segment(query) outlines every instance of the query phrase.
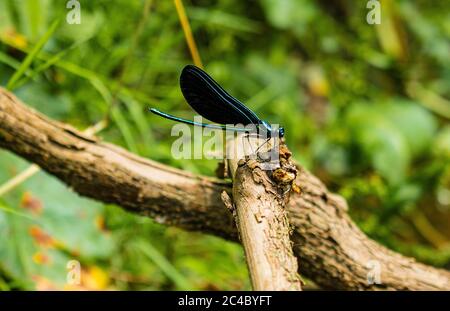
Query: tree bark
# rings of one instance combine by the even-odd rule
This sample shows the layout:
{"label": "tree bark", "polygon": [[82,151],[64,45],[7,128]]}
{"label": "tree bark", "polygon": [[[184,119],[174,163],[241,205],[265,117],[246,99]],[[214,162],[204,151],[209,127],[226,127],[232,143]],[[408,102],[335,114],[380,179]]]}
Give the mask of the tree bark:
{"label": "tree bark", "polygon": [[[224,190],[231,195],[231,184],[225,181],[191,174],[136,156],[118,147],[84,135],[68,125],[51,120],[23,104],[12,94],[0,88],[0,146],[38,165],[44,170],[58,178],[79,194],[107,203],[114,203],[126,209],[152,218],[159,223],[212,234],[237,241],[237,233],[231,213],[224,206],[220,196]],[[287,208],[290,222],[293,227],[294,252],[300,263],[300,273],[311,279],[324,289],[369,290],[387,289],[392,290],[450,290],[450,272],[425,265],[391,251],[365,236],[349,218],[346,203],[340,196],[330,193],[318,179],[300,167],[295,183],[302,191],[301,195],[293,193]],[[379,278],[372,277],[377,271]]]}
{"label": "tree bark", "polygon": [[[278,183],[268,175],[268,171],[264,170],[259,162],[253,159],[249,159],[245,156],[255,152],[246,153],[242,135],[238,135],[236,138],[227,142],[227,159],[233,181],[232,192],[234,204],[226,203],[232,200],[223,200],[235,217],[240,239],[243,246],[253,289],[258,291],[267,290],[301,290],[301,282],[297,272],[298,268],[297,260],[294,256],[289,231],[289,224],[285,210],[286,196],[288,192],[283,189],[283,185]],[[259,145],[264,144],[264,140],[249,138]]]}

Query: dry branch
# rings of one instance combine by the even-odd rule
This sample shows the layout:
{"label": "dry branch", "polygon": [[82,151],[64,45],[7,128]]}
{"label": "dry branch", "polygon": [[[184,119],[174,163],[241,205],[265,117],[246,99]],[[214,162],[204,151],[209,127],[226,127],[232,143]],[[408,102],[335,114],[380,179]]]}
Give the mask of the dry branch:
{"label": "dry branch", "polygon": [[[256,160],[240,158],[239,154],[246,155],[244,144],[241,143],[243,137],[239,136],[227,144],[227,159],[233,181],[232,191],[234,204],[231,208],[235,217],[240,239],[244,249],[253,290],[301,290],[301,283],[298,274],[298,265],[293,253],[289,232],[289,225],[285,209],[285,191],[272,179]],[[265,143],[256,139],[259,145]]]}
{"label": "dry branch", "polygon": [[[193,175],[134,155],[120,148],[86,136],[69,126],[49,119],[24,105],[12,94],[0,88],[0,146],[36,164],[68,185],[79,194],[104,202],[117,204],[128,210],[148,216],[160,223],[217,235],[232,240],[237,240],[237,233],[231,214],[224,206],[220,195],[224,191],[231,195],[231,187],[229,183],[211,178]],[[340,197],[327,191],[326,187],[315,177],[301,168],[295,183],[302,188],[302,196],[293,194],[288,205],[289,221],[295,227],[293,233],[294,251],[300,263],[299,267],[301,274],[310,278],[323,288],[334,289],[357,289],[450,290],[450,272],[425,265],[391,251],[365,236],[350,219],[346,212],[346,202]],[[381,271],[380,284],[370,284],[367,280],[372,263],[377,263]]]}

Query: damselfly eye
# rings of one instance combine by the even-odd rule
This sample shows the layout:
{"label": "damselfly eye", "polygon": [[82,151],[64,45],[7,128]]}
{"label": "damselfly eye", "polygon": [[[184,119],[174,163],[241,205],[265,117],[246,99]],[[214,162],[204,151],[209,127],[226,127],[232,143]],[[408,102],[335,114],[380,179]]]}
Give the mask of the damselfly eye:
{"label": "damselfly eye", "polygon": [[279,138],[283,138],[285,133],[284,129],[285,128],[281,127],[279,129]]}

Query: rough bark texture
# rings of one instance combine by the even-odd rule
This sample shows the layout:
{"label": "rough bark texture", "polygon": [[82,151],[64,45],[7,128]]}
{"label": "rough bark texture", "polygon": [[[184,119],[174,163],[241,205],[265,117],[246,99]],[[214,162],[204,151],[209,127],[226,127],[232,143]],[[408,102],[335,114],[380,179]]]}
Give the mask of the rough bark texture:
{"label": "rough bark texture", "polygon": [[[227,145],[228,155],[237,155],[228,157],[228,165],[233,181],[232,191],[234,204],[230,209],[235,217],[240,239],[244,249],[252,285],[254,290],[301,290],[301,283],[298,274],[298,264],[293,252],[289,231],[289,224],[285,209],[285,191],[275,181],[269,177],[268,172],[262,169],[260,163],[255,160],[249,160],[239,159],[238,154],[245,154],[244,150],[240,152],[234,149],[245,149],[243,145],[239,143],[243,138],[239,136]],[[228,200],[224,201],[229,207]]]}
{"label": "rough bark texture", "polygon": [[[224,206],[220,196],[224,190],[231,195],[231,184],[216,179],[198,176],[174,169],[134,155],[118,147],[85,136],[69,126],[53,121],[25,106],[13,95],[0,88],[0,146],[11,151],[36,164],[68,185],[79,194],[101,201],[116,204],[128,210],[151,217],[160,223],[213,234],[236,241],[237,234],[231,213]],[[366,237],[349,218],[345,201],[339,196],[329,193],[324,185],[306,170],[300,169],[296,182],[302,191],[302,195],[292,194],[288,205],[289,221],[294,227],[293,237],[294,251],[300,262],[300,273],[310,278],[323,288],[355,290],[369,289],[438,290],[450,290],[450,272],[425,265],[391,251]],[[368,280],[374,264],[379,267],[381,284],[369,284]]]}

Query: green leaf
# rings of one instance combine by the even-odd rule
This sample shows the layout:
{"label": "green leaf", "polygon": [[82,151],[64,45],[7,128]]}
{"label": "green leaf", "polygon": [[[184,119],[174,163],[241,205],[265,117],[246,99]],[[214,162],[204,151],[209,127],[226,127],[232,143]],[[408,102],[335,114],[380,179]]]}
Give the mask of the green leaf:
{"label": "green leaf", "polygon": [[399,131],[403,136],[407,142],[410,148],[412,155],[419,155],[424,152],[429,150],[430,145],[436,132],[437,126],[436,122],[431,113],[416,103],[403,99],[395,99],[388,102],[380,107],[386,115],[386,116]]}
{"label": "green leaf", "polygon": [[93,37],[98,33],[101,28],[102,24],[104,24],[105,20],[104,14],[102,10],[96,10],[92,13],[81,7],[82,15],[82,19],[80,24],[70,24],[66,23],[62,24],[60,33],[61,37],[67,40],[78,42],[82,42],[88,40]]}
{"label": "green leaf", "polygon": [[433,146],[434,146],[433,150],[435,154],[441,154],[445,157],[449,159],[450,159],[450,125],[447,125],[442,129],[436,137]]}
{"label": "green leaf", "polygon": [[250,19],[241,16],[230,14],[224,11],[207,9],[195,7],[190,7],[186,9],[188,9],[189,15],[193,20],[197,20],[204,24],[210,23],[221,27],[225,27],[230,29],[234,29],[239,31],[254,32],[258,32],[261,28],[259,23]]}
{"label": "green leaf", "polygon": [[43,32],[47,26],[47,21],[50,4],[50,0],[36,0],[32,1],[24,1],[16,2],[15,5],[18,12],[20,22],[21,30],[27,37],[34,41]]}
{"label": "green leaf", "polygon": [[369,159],[375,169],[392,184],[400,183],[405,177],[411,156],[408,144],[405,138],[401,132],[395,125],[380,109],[363,103],[353,104],[347,116],[347,123],[351,131],[351,136],[363,151],[365,156]]}
{"label": "green leaf", "polygon": [[[66,281],[66,265],[69,260],[76,259],[83,263],[93,259],[102,260],[109,259],[114,248],[112,239],[98,224],[103,212],[103,205],[99,203],[80,197],[55,178],[42,171],[4,195],[0,210],[0,267],[14,278],[25,281],[25,288],[34,289],[33,283],[37,281],[36,277],[46,279],[56,288],[63,288]],[[4,182],[6,178],[11,177],[11,171],[20,171],[28,164],[19,158],[8,153],[0,152],[0,181]],[[57,243],[49,246],[40,245],[31,232],[36,229],[40,230]],[[47,257],[48,262],[44,263],[37,262],[35,257],[37,253]],[[27,204],[25,198],[24,193],[33,200]],[[36,212],[32,207],[36,205],[40,206]]]}
{"label": "green leaf", "polygon": [[12,22],[10,11],[9,9],[8,11],[8,5],[7,1],[0,1],[0,32],[2,32],[6,29],[10,28],[11,27],[13,23]]}
{"label": "green leaf", "polygon": [[314,3],[310,1],[300,0],[263,0],[262,4],[265,14],[272,25],[278,28],[285,29],[293,29],[296,33],[301,34],[305,32],[307,23],[311,22],[317,14],[317,9]]}

